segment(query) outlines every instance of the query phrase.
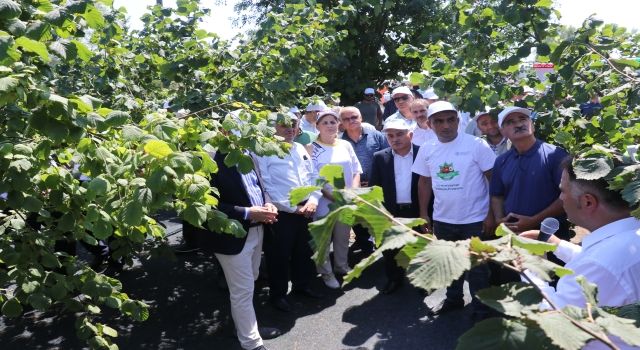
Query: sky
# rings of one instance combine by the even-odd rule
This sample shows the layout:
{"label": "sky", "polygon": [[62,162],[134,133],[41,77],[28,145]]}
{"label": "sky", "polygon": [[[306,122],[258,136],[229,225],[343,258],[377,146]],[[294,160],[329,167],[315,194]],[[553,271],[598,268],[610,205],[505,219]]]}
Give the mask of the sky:
{"label": "sky", "polygon": [[[561,23],[578,27],[590,15],[595,13],[597,17],[608,23],[616,23],[631,29],[640,29],[640,23],[637,19],[638,10],[640,10],[640,2],[636,0],[555,0],[562,15]],[[212,13],[203,24],[204,28],[219,35],[222,39],[230,39],[241,30],[232,26],[231,20],[235,15],[233,8],[234,0],[219,1],[213,0],[201,0],[201,4],[210,8]],[[126,6],[133,27],[137,30],[141,28],[140,16],[146,12],[146,7],[155,4],[155,0],[114,0],[114,7]],[[164,0],[164,6],[175,6],[175,0]],[[216,2],[223,2],[218,6]]]}

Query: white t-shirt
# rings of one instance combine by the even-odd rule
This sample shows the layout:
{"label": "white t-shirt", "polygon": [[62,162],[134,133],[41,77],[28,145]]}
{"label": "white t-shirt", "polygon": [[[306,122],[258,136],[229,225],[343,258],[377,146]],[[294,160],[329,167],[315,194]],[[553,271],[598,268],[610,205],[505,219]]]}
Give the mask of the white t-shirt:
{"label": "white t-shirt", "polygon": [[[347,141],[342,139],[337,139],[333,145],[324,144],[318,140],[312,143],[313,150],[311,156],[317,174],[324,165],[331,164],[342,166],[344,173],[345,187],[349,188],[353,187],[353,177],[357,174],[361,174],[363,171],[351,144]],[[322,217],[328,214],[329,210],[328,206],[330,201],[323,196],[319,201],[316,213],[316,217]]]}
{"label": "white t-shirt", "polygon": [[465,224],[483,221],[486,217],[489,207],[489,197],[488,182],[484,176],[484,172],[492,169],[496,158],[495,154],[484,140],[464,133],[459,133],[455,140],[443,144],[436,139],[421,146],[412,168],[413,172],[422,176],[431,177],[433,193],[435,197],[433,219],[437,221],[453,224]]}
{"label": "white t-shirt", "polygon": [[435,133],[432,129],[423,129],[419,127],[416,127],[413,131],[412,143],[418,146],[422,146],[423,144],[437,140],[437,137]]}

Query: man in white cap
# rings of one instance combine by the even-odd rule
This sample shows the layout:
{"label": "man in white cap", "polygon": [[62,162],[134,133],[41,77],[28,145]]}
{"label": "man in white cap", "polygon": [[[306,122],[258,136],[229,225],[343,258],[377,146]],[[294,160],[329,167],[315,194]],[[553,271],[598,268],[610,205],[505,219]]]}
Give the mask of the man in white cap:
{"label": "man in white cap", "polygon": [[439,97],[435,92],[433,88],[428,88],[430,89],[425,90],[423,94],[422,94],[424,99],[428,101],[429,104],[433,103],[439,100]]}
{"label": "man in white cap", "polygon": [[365,122],[375,126],[379,130],[382,125],[382,111],[378,102],[375,95],[375,90],[372,88],[366,88],[364,91],[364,97],[362,101],[356,103],[355,107],[359,109],[363,120]]}
{"label": "man in white cap", "polygon": [[[418,175],[410,171],[418,152],[419,147],[412,143],[412,133],[406,123],[401,120],[397,119],[385,124],[383,131],[390,146],[374,153],[369,186],[381,186],[383,191],[384,205],[389,212],[396,217],[415,218],[419,217],[418,192]],[[383,251],[387,283],[379,290],[383,294],[391,294],[403,285],[405,274],[403,268],[398,266],[395,259],[399,249]]]}
{"label": "man in white cap", "polygon": [[398,110],[393,114],[388,117],[384,122],[385,124],[391,120],[398,119],[405,121],[409,126],[412,131],[416,126],[416,122],[411,111],[411,105],[414,99],[413,92],[409,88],[405,86],[401,86],[393,90],[391,97],[395,104]]}
{"label": "man in white cap", "polygon": [[[548,217],[554,217],[559,220],[561,224],[556,236],[565,239],[570,238],[565,213],[562,207],[559,188],[562,172],[561,162],[569,155],[565,150],[537,139],[534,134],[534,127],[530,110],[525,108],[511,106],[504,109],[498,116],[498,124],[502,134],[511,141],[512,145],[511,149],[497,158],[494,167],[493,174],[490,185],[491,201],[492,210],[497,224],[503,223],[514,232],[521,232],[534,229],[539,229],[541,221]],[[497,283],[515,280],[520,280],[518,276],[503,269],[501,280],[493,280]],[[562,262],[551,257],[555,262]]]}
{"label": "man in white cap", "polygon": [[[489,194],[488,181],[491,177],[492,169],[496,156],[485,141],[474,136],[458,132],[459,120],[458,112],[450,102],[438,101],[430,105],[427,112],[430,124],[437,137],[432,143],[421,146],[411,171],[421,176],[418,183],[420,216],[428,221],[428,204],[432,193],[435,195],[433,217],[432,230],[437,238],[450,241],[464,240],[480,234],[493,226],[493,217],[489,209]],[[476,291],[488,285],[488,269],[483,265],[472,269],[468,275],[471,293],[473,297],[474,315],[480,317],[487,313],[475,296]],[[463,276],[447,288],[446,299],[438,312],[440,314],[463,308]]]}
{"label": "man in white cap", "polygon": [[318,99],[315,103],[309,103],[305,110],[304,116],[301,120],[300,125],[300,130],[310,132],[316,135],[319,134],[315,126],[318,113],[327,109],[329,109],[324,102]]}

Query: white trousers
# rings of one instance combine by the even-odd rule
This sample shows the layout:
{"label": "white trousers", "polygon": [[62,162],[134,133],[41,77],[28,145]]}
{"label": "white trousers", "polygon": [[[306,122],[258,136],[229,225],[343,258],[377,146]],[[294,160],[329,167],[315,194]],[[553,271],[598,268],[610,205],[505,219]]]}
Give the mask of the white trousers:
{"label": "white trousers", "polygon": [[230,296],[231,312],[236,329],[238,339],[243,349],[253,349],[263,344],[263,341],[259,333],[257,321],[253,303],[254,285],[255,281],[258,277],[262,246],[264,236],[262,224],[249,229],[244,247],[240,253],[235,255],[215,254],[224,272],[228,287]]}
{"label": "white trousers", "polygon": [[[332,236],[334,259],[334,265],[337,272],[345,273],[349,271],[348,260],[349,238],[351,227],[340,222],[337,222],[333,229]],[[332,273],[331,263],[329,259],[329,249],[327,249],[324,263],[317,267],[317,271],[322,274],[327,274]]]}

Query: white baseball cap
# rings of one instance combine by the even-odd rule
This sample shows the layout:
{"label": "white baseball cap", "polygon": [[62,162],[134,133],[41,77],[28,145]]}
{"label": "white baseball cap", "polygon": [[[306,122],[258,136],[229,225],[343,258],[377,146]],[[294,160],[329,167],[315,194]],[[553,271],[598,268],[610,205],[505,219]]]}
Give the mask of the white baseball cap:
{"label": "white baseball cap", "polygon": [[364,90],[364,94],[375,94],[375,92],[373,88],[367,88]]}
{"label": "white baseball cap", "polygon": [[433,88],[429,88],[422,94],[424,99],[439,99],[438,95],[436,94],[435,93]]}
{"label": "white baseball cap", "polygon": [[384,126],[382,130],[383,132],[391,129],[394,130],[411,130],[410,126],[405,120],[399,119],[392,119],[386,122],[385,122]]}
{"label": "white baseball cap", "polygon": [[433,115],[440,112],[447,111],[452,111],[457,112],[457,111],[454,106],[450,103],[446,101],[437,101],[429,105],[427,112],[427,117],[429,118]]}
{"label": "white baseball cap", "polygon": [[316,122],[321,121],[319,120],[325,116],[330,115],[334,117],[339,121],[339,118],[338,113],[330,109],[327,109],[322,111],[317,115]]}
{"label": "white baseball cap", "polygon": [[501,129],[502,125],[507,116],[513,113],[521,113],[529,117],[531,117],[531,110],[525,108],[513,106],[509,106],[511,107],[506,107],[503,111],[499,113],[498,118],[498,124]]}
{"label": "white baseball cap", "polygon": [[328,109],[326,105],[323,101],[319,100],[315,103],[312,103],[308,104],[305,110],[305,111],[309,112],[314,111],[318,112],[323,110]]}
{"label": "white baseball cap", "polygon": [[402,86],[393,90],[391,96],[392,98],[399,94],[404,94],[408,95],[413,96],[413,94],[411,90],[407,87],[406,86]]}

